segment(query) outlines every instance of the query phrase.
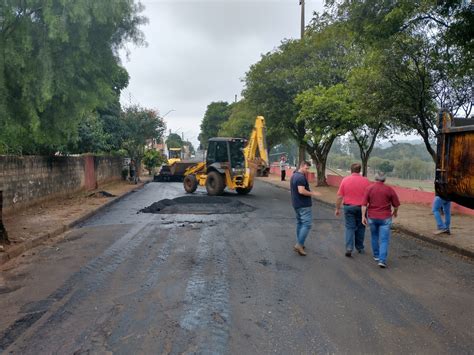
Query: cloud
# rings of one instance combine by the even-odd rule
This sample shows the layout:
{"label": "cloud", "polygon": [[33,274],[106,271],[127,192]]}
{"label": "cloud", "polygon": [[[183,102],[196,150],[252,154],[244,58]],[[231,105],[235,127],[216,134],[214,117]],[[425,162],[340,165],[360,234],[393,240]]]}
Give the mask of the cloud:
{"label": "cloud", "polygon": [[[137,48],[131,47],[129,62],[123,57],[123,62],[131,77],[130,83],[121,100],[126,104],[132,96],[132,103],[140,103],[142,106],[159,109],[162,114],[171,109],[177,110],[167,117],[168,127],[190,133],[192,141],[196,144],[200,123],[208,104],[214,101],[233,101],[236,94],[240,96],[243,86],[241,80],[251,65],[259,60],[261,55],[277,47],[284,38],[299,38],[300,7],[298,0],[272,1],[267,0],[239,1],[222,0],[218,1],[181,0],[165,1],[141,1],[145,6],[144,14],[149,20],[149,24],[142,28],[149,46]],[[310,14],[314,9],[322,9],[322,1],[307,1],[306,13]]]}

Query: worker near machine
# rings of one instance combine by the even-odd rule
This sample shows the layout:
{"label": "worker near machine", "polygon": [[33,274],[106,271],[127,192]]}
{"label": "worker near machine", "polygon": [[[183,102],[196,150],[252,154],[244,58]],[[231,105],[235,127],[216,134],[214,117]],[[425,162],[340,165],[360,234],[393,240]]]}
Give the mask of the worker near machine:
{"label": "worker near machine", "polygon": [[283,154],[280,159],[279,165],[281,174],[281,181],[285,181],[286,175],[286,169],[288,164],[287,163],[286,158]]}
{"label": "worker near machine", "polygon": [[345,256],[351,257],[354,246],[359,253],[363,253],[364,249],[365,227],[362,223],[362,210],[361,208],[366,188],[371,184],[367,178],[360,175],[361,168],[361,164],[357,163],[353,163],[351,166],[351,175],[343,178],[337,193],[335,215],[339,217],[340,213],[341,205],[343,205],[345,224]]}
{"label": "worker near machine", "polygon": [[369,225],[371,233],[371,241],[374,260],[378,262],[378,267],[387,268],[387,260],[389,243],[391,232],[392,218],[397,217],[398,209],[400,205],[399,199],[396,193],[392,187],[385,185],[386,178],[384,173],[380,172],[375,175],[376,182],[367,188],[364,197],[362,205],[362,222],[365,226]]}
{"label": "worker near machine", "polygon": [[306,161],[301,161],[299,168],[292,176],[290,182],[291,195],[293,208],[295,209],[297,226],[296,238],[297,242],[293,249],[301,256],[306,256],[305,248],[304,244],[312,225],[312,196],[319,196],[321,193],[310,191],[309,184],[306,175],[309,171],[310,163]]}
{"label": "worker near machine", "polygon": [[[432,211],[436,221],[437,229],[434,233],[435,235],[446,234],[450,234],[451,207],[451,202],[442,198],[442,197],[436,195],[433,201],[432,207]],[[441,214],[442,212],[444,215],[444,222]]]}

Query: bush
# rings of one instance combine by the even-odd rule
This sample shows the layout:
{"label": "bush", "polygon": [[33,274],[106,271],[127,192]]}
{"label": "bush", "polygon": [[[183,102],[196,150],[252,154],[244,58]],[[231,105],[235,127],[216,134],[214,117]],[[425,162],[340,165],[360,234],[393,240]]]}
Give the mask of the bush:
{"label": "bush", "polygon": [[155,150],[147,150],[144,155],[143,160],[145,166],[149,173],[150,176],[155,167],[161,165],[164,161],[165,163],[166,159],[162,154]]}

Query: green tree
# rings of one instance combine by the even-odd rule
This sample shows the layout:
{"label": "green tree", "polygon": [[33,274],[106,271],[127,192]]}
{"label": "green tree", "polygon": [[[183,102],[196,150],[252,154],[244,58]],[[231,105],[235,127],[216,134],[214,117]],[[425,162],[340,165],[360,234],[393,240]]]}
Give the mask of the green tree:
{"label": "green tree", "polygon": [[308,30],[302,40],[288,40],[284,42],[274,51],[263,55],[260,61],[252,66],[246,74],[245,82],[246,86],[243,92],[244,97],[266,118],[269,134],[280,136],[283,142],[288,137],[295,139],[299,145],[299,160],[304,159],[304,153],[307,146],[307,130],[304,120],[297,119],[299,108],[295,100],[297,95],[318,85],[328,87],[344,81],[353,59],[348,53],[350,47],[347,35],[340,26],[321,23],[315,23],[312,29]]}
{"label": "green tree", "polygon": [[159,166],[165,162],[166,162],[166,157],[165,157],[159,152],[153,149],[148,149],[150,150],[146,150],[143,158],[143,162],[150,175],[151,175],[155,167]]}
{"label": "green tree", "polygon": [[117,151],[121,149],[122,144],[125,134],[125,128],[122,121],[120,119],[122,110],[120,102],[120,97],[121,91],[129,84],[129,76],[126,70],[122,68],[122,70],[119,70],[113,78],[114,95],[112,100],[103,104],[96,109],[105,132],[107,132],[106,143],[111,151]]}
{"label": "green tree", "polygon": [[130,157],[135,159],[138,166],[145,153],[145,146],[148,140],[161,140],[166,128],[165,124],[163,120],[156,111],[143,108],[137,105],[133,105],[124,109],[120,118],[125,129],[125,133],[122,145],[122,148],[125,149]]}
{"label": "green tree", "polygon": [[105,132],[102,122],[98,114],[91,114],[86,116],[82,122],[80,122],[78,132],[78,140],[75,142],[70,142],[67,148],[67,152],[72,153],[97,153],[110,151],[110,147],[107,142],[109,138],[109,134]]}
{"label": "green tree", "polygon": [[213,102],[208,105],[203,119],[200,126],[200,133],[198,138],[202,147],[206,147],[209,138],[217,136],[222,124],[227,121],[230,115],[231,111],[231,105],[226,102]]}
{"label": "green tree", "polygon": [[434,174],[434,162],[425,162],[417,158],[405,158],[405,159],[394,161],[394,175],[404,179],[432,179]]}
{"label": "green tree", "polygon": [[379,170],[385,173],[390,173],[392,172],[394,168],[394,164],[387,160],[383,160],[378,166],[378,170]]}
{"label": "green tree", "polygon": [[437,132],[436,111],[442,107],[447,107],[453,112],[466,112],[470,114],[472,107],[472,53],[473,45],[472,38],[474,14],[471,6],[462,1],[436,1],[428,0],[414,1],[404,0],[395,2],[382,0],[356,1],[345,0],[328,2],[334,11],[335,16],[353,31],[358,42],[371,47],[378,59],[378,63],[373,62],[374,67],[389,85],[385,86],[382,96],[386,98],[386,108],[391,111],[392,122],[396,123],[403,129],[412,129],[422,137],[426,148],[435,161],[436,155],[431,144]]}
{"label": "green tree", "polygon": [[[232,105],[231,112],[229,117],[227,121],[223,122],[221,126],[218,135],[226,137],[239,137],[248,138],[255,124],[255,121],[257,114],[256,110],[252,107],[249,104],[246,100],[242,100]],[[267,139],[268,142],[268,136]]]}
{"label": "green tree", "polygon": [[349,75],[347,86],[351,102],[351,114],[345,118],[346,123],[351,134],[351,140],[355,142],[359,148],[363,176],[367,176],[368,161],[376,142],[377,138],[381,137],[386,138],[394,131],[394,125],[391,121],[390,112],[386,109],[387,105],[387,101],[384,95],[384,87],[388,85],[378,71],[373,69],[372,62],[372,57],[373,53],[369,51],[368,54],[365,50],[360,53],[362,57],[360,65],[352,69]]}
{"label": "green tree", "polygon": [[48,1],[33,0],[29,1],[12,0],[1,2],[0,11],[0,153],[51,153],[77,139],[80,122],[105,103],[113,101],[115,96],[114,79],[124,71],[120,64],[118,51],[128,40],[140,45],[144,39],[138,28],[146,20],[138,14],[142,11],[141,5],[129,0],[97,1],[52,0]]}
{"label": "green tree", "polygon": [[336,138],[347,131],[343,118],[350,114],[350,106],[347,100],[347,92],[343,84],[339,84],[326,88],[320,86],[305,91],[296,97],[295,102],[299,105],[300,109],[298,117],[298,121],[303,122],[307,130],[305,145],[308,152],[316,165],[318,186],[322,186],[327,185],[325,175],[327,158],[332,145]]}
{"label": "green tree", "polygon": [[176,133],[170,133],[167,138],[165,142],[168,148],[182,148],[183,146],[183,141],[180,135]]}

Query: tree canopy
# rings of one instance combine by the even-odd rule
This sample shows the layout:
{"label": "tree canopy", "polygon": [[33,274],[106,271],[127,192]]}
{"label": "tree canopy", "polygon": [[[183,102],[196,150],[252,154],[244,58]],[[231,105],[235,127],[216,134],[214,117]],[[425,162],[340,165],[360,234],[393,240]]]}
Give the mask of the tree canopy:
{"label": "tree canopy", "polygon": [[226,102],[221,101],[219,102],[213,102],[208,105],[203,119],[200,127],[201,129],[200,133],[198,138],[202,147],[206,147],[209,138],[217,136],[222,124],[227,121],[230,115],[231,111],[231,105]]}
{"label": "tree canopy", "polygon": [[145,41],[138,27],[147,21],[140,14],[142,6],[129,0],[101,1],[88,1],[60,0],[45,1],[35,0],[27,1],[14,0],[2,2],[0,20],[0,153],[52,153],[78,139],[79,131],[94,125],[95,134],[101,130],[94,117],[96,111],[105,107],[116,101],[118,92],[128,84],[128,75],[125,69],[121,66],[118,51],[128,40],[140,45]]}
{"label": "tree canopy", "polygon": [[166,128],[165,124],[163,120],[156,111],[142,108],[138,105],[134,105],[126,108],[123,112],[120,117],[121,124],[124,129],[124,134],[122,146],[127,152],[129,156],[140,161],[145,152],[145,146],[148,140],[160,140]]}

